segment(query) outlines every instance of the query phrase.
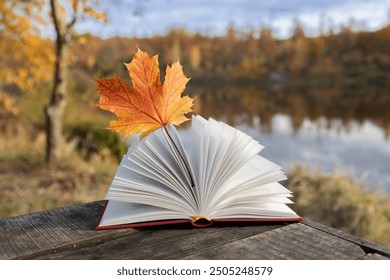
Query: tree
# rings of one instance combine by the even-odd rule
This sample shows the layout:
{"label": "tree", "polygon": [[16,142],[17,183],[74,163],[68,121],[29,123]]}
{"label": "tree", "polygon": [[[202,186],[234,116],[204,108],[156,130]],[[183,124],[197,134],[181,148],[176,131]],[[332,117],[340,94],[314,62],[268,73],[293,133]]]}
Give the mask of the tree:
{"label": "tree", "polygon": [[260,31],[260,37],[258,41],[259,43],[260,52],[265,54],[267,62],[267,68],[273,70],[274,70],[276,60],[278,52],[278,47],[276,41],[273,36],[272,34],[272,30],[271,29],[267,27],[263,27]]}
{"label": "tree", "polygon": [[[37,0],[33,1],[21,0],[0,0],[0,53],[3,53],[0,57],[0,104],[9,111],[15,112],[11,101],[2,91],[3,85],[15,85],[22,91],[30,91],[34,88],[34,84],[41,81],[47,81],[52,77],[53,83],[50,100],[45,108],[47,140],[46,153],[46,162],[53,163],[61,158],[64,143],[62,131],[63,129],[62,118],[65,110],[67,93],[67,82],[68,44],[75,32],[74,27],[77,22],[88,17],[103,21],[107,21],[105,13],[97,11],[95,7],[99,5],[99,0]],[[54,25],[55,35],[55,53],[51,49],[53,43],[40,37],[40,30],[37,26],[47,26],[48,17]],[[54,61],[54,75],[51,66]]]}
{"label": "tree", "polygon": [[291,39],[292,47],[291,45],[290,62],[290,68],[291,74],[296,75],[301,75],[306,70],[308,55],[307,57],[308,51],[308,39],[306,38],[304,30],[302,24],[296,19]]}
{"label": "tree", "polygon": [[79,0],[69,0],[65,1],[49,0],[51,14],[50,15],[54,26],[56,36],[55,41],[55,58],[53,84],[50,100],[45,108],[47,140],[46,143],[46,161],[50,164],[57,162],[61,158],[64,144],[63,133],[63,115],[65,110],[67,95],[67,81],[68,43],[74,33],[74,27],[77,22],[87,16],[103,21],[107,21],[105,13],[96,11],[94,6],[98,5],[98,1]]}

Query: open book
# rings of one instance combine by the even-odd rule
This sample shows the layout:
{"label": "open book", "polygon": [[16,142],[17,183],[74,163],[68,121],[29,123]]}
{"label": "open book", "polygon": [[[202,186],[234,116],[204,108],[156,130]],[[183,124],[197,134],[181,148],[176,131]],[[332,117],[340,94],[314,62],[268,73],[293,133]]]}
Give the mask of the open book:
{"label": "open book", "polygon": [[166,224],[191,223],[196,226],[204,226],[213,222],[264,221],[298,221],[303,220],[285,204],[291,203],[291,192],[277,182],[287,179],[280,167],[257,154],[265,147],[244,133],[223,123],[212,119],[206,120],[199,116],[193,116],[190,132],[190,142],[183,142],[174,126],[159,129],[140,141],[134,143],[123,158],[105,198],[108,202],[103,212],[96,229],[104,229],[128,227],[139,227]]}

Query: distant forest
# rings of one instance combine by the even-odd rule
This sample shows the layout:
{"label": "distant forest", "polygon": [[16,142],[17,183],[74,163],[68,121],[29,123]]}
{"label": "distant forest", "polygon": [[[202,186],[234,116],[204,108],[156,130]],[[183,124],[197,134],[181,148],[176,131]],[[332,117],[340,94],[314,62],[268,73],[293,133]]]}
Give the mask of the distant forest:
{"label": "distant forest", "polygon": [[[390,96],[388,92],[390,88],[390,24],[377,31],[355,31],[350,27],[344,27],[336,33],[329,30],[316,37],[310,37],[305,34],[304,28],[297,23],[290,38],[281,40],[274,37],[270,29],[262,28],[255,32],[243,32],[231,28],[222,36],[212,37],[197,33],[191,33],[183,29],[174,29],[165,35],[158,35],[148,38],[113,37],[105,39],[88,34],[77,35],[70,43],[68,91],[71,92],[65,125],[65,129],[72,129],[76,120],[72,119],[72,113],[77,117],[81,111],[85,115],[88,107],[96,118],[96,109],[94,105],[97,99],[95,78],[106,78],[118,75],[126,81],[131,82],[123,63],[131,61],[132,55],[139,48],[149,53],[159,55],[160,67],[163,73],[167,64],[179,59],[184,68],[184,73],[193,79],[189,82],[187,94],[197,97],[194,108],[197,113],[222,119],[226,116],[230,124],[235,125],[234,115],[238,111],[246,113],[248,122],[252,121],[254,116],[260,116],[265,130],[270,130],[272,118],[277,112],[292,116],[294,130],[298,130],[306,117],[314,121],[321,117],[341,119],[346,127],[351,119],[363,122],[367,118],[385,130],[386,138],[390,138]],[[17,81],[31,81],[22,77],[28,77],[26,70],[35,70],[40,73],[32,84],[26,82],[23,89],[17,84],[0,84],[0,117],[5,125],[0,123],[0,131],[12,130],[14,122],[12,116],[18,116],[20,111],[29,116],[28,120],[43,126],[42,108],[47,100],[51,88],[54,59],[49,56],[48,62],[33,61],[43,56],[39,54],[27,56],[30,68],[12,72],[18,74]],[[52,49],[52,40],[38,38],[48,49]],[[218,104],[223,104],[223,110],[219,110]],[[20,55],[17,48],[10,48]],[[1,96],[1,89],[5,91],[6,95]],[[25,92],[33,92],[37,94],[21,94]],[[11,65],[18,66],[14,61],[10,61]]]}
{"label": "distant forest", "polygon": [[124,62],[129,62],[137,46],[151,54],[159,54],[160,67],[164,69],[167,64],[179,59],[184,68],[185,73],[195,79],[218,78],[242,81],[258,81],[268,85],[272,83],[307,84],[317,86],[321,85],[350,84],[366,85],[371,84],[390,87],[390,25],[373,32],[364,31],[354,32],[352,28],[344,27],[335,35],[331,30],[317,37],[310,37],[306,36],[302,27],[297,23],[290,39],[279,40],[273,37],[271,29],[263,28],[256,32],[243,32],[230,28],[224,36],[211,37],[196,33],[190,33],[183,29],[173,29],[166,35],[147,38],[135,38],[115,37],[104,39],[90,35],[84,35],[74,40],[72,46],[74,57],[71,74],[81,88],[92,76],[100,78],[115,75],[126,77]]}

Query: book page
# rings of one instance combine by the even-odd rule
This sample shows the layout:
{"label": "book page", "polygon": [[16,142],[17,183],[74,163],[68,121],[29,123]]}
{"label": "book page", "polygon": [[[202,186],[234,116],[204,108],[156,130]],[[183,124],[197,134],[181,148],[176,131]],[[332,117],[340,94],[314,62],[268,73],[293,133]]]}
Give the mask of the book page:
{"label": "book page", "polygon": [[[267,216],[274,213],[275,217],[283,217],[284,213],[279,213],[282,208],[291,216],[296,216],[295,212],[285,205],[293,202],[288,198],[292,196],[290,191],[277,182],[286,179],[285,175],[281,170],[280,166],[256,154],[255,156],[241,168],[220,187],[214,193],[209,202],[209,206],[206,210],[204,215],[209,217],[230,218],[237,218],[237,213],[241,213],[239,216],[251,217],[255,214],[258,218]],[[263,203],[267,203],[268,208],[264,210]],[[261,215],[258,211],[266,211]]]}
{"label": "book page", "polygon": [[270,203],[289,204],[294,203],[288,198],[292,197],[291,192],[284,187],[278,183],[275,182],[267,185],[257,187],[257,189],[252,189],[248,191],[239,192],[224,199],[219,201],[213,208],[212,212],[210,213],[211,217],[215,212],[223,213],[223,211],[230,211],[232,207],[234,207],[237,205],[255,205],[258,203]]}
{"label": "book page", "polygon": [[163,173],[167,174],[171,174],[176,180],[177,178],[179,188],[183,190],[185,197],[195,203],[195,197],[193,188],[191,182],[191,178],[192,171],[191,166],[187,163],[188,169],[183,162],[189,162],[187,156],[183,149],[181,141],[177,133],[176,129],[172,128],[171,127],[170,132],[171,137],[176,141],[176,145],[182,154],[178,156],[176,149],[174,149],[169,145],[170,141],[166,136],[165,130],[162,130],[160,135],[156,133],[150,136],[145,143],[147,147],[141,151],[143,152],[149,152],[146,157],[154,158],[150,156],[150,152],[151,153],[157,156],[157,160],[159,167],[163,169]]}
{"label": "book page", "polygon": [[[216,175],[213,171],[218,168],[217,167],[218,163],[217,164],[216,159],[219,154],[219,147],[224,145],[220,145],[220,141],[223,141],[222,137],[211,137],[209,136],[208,142],[209,146],[208,153],[204,156],[206,164],[205,165],[205,173],[203,176],[204,178],[203,183],[205,186],[209,186],[212,179],[210,179],[212,174],[214,179]],[[222,126],[216,121],[210,118],[209,123],[209,129],[208,134],[210,134],[210,131],[210,130],[215,132],[213,134],[217,135],[221,135],[223,131],[224,126]]]}
{"label": "book page", "polygon": [[197,208],[195,207],[180,195],[176,190],[161,182],[161,180],[156,175],[156,179],[152,179],[151,176],[146,176],[127,167],[127,165],[131,165],[131,161],[126,155],[122,160],[118,168],[116,175],[106,196],[105,199],[112,200],[132,202],[138,202],[142,201],[147,204],[169,208],[179,211],[180,210],[186,213],[197,213]]}
{"label": "book page", "polygon": [[[155,206],[163,207],[184,213],[187,215],[191,214],[194,215],[198,212],[198,207],[193,195],[189,188],[182,172],[170,152],[168,145],[163,146],[163,140],[162,135],[157,133],[137,145],[139,146],[129,149],[128,154],[123,158],[110,188],[105,199],[120,201],[125,201],[143,203]],[[159,134],[162,139],[159,139]]]}
{"label": "book page", "polygon": [[[145,153],[145,151],[138,151],[128,157],[128,161],[124,165],[124,167],[132,171],[145,177],[150,178],[156,181],[160,182],[165,186],[169,187],[184,198],[191,202],[191,196],[186,189],[180,182],[163,164],[159,164],[159,160],[156,158],[152,158]],[[131,174],[126,174],[129,176]]]}
{"label": "book page", "polygon": [[234,174],[257,154],[262,148],[257,142],[246,136],[240,133],[237,133],[235,140],[231,145],[225,158],[218,177],[214,185],[210,186],[211,189],[210,196],[214,195],[214,191],[231,178]]}
{"label": "book page", "polygon": [[191,197],[191,201],[193,201],[197,205],[197,209],[199,209],[199,194],[197,191],[196,183],[195,174],[189,155],[190,149],[186,149],[176,129],[173,125],[166,126],[167,130],[163,130],[163,135],[166,141],[164,143],[168,145],[178,164],[181,170],[181,174],[186,181],[182,181],[184,186],[187,186],[188,192]]}
{"label": "book page", "polygon": [[258,186],[264,185],[268,183],[280,181],[286,179],[285,174],[281,171],[281,167],[264,158],[259,155],[256,155],[246,164],[233,175],[230,179],[226,181],[222,187],[220,187],[214,195],[210,203],[214,204],[223,197],[227,198],[237,192],[240,192],[246,189],[250,188],[254,188]]}
{"label": "book page", "polygon": [[198,116],[193,116],[191,131],[192,148],[189,159],[192,163],[195,177],[196,185],[200,203],[199,207],[201,214],[209,211],[211,206],[210,203],[212,199],[218,191],[233,175],[264,148],[264,147],[247,135],[223,123],[210,119],[207,121]]}
{"label": "book page", "polygon": [[299,216],[290,208],[286,204],[282,203],[259,202],[257,203],[253,203],[235,204],[228,208],[223,209],[218,211],[214,211],[211,216],[212,219],[225,219],[254,218],[266,218],[270,219],[275,218],[298,218]]}
{"label": "book page", "polygon": [[192,116],[191,131],[191,151],[189,155],[189,159],[191,162],[194,176],[195,184],[195,190],[197,198],[199,202],[199,207],[200,209],[204,207],[205,197],[205,187],[202,183],[203,180],[201,176],[204,163],[203,153],[201,152],[204,148],[204,144],[203,139],[205,131],[207,131],[208,122],[201,117],[197,116]]}
{"label": "book page", "polygon": [[211,138],[220,139],[219,141],[214,141],[218,143],[218,146],[212,148],[217,149],[215,158],[213,158],[213,169],[210,175],[207,186],[206,204],[210,209],[210,203],[216,192],[241,168],[263,148],[264,147],[247,135],[233,128],[221,123],[218,124],[223,127],[222,134],[216,134],[220,131],[216,129],[210,130]]}
{"label": "book page", "polygon": [[212,147],[213,154],[216,156],[212,160],[210,174],[207,180],[207,184],[205,187],[208,191],[209,194],[214,184],[215,186],[215,181],[220,177],[221,171],[223,167],[224,162],[232,142],[235,135],[235,130],[228,126],[223,125],[219,122],[213,121],[215,120],[210,119],[211,127],[212,125],[212,130],[210,130],[211,136],[214,140],[213,142],[217,144]]}
{"label": "book page", "polygon": [[178,212],[167,209],[149,205],[136,203],[121,202],[112,200],[113,201],[109,201],[101,220],[98,226],[108,226],[119,225],[123,224],[144,222],[160,220],[179,219],[191,219],[191,217]]}
{"label": "book page", "polygon": [[194,172],[193,170],[191,161],[190,161],[188,153],[189,153],[189,148],[188,151],[187,151],[183,144],[183,143],[174,125],[170,125],[166,127],[168,132],[169,132],[172,139],[176,145],[182,156],[178,158],[182,159],[185,163],[187,167],[188,165],[188,170],[185,166],[181,165],[182,161],[180,159],[180,166],[182,169],[183,174],[185,175],[188,182],[191,187],[193,187],[191,183],[195,183],[196,182],[191,182],[190,176],[192,179],[194,176]]}

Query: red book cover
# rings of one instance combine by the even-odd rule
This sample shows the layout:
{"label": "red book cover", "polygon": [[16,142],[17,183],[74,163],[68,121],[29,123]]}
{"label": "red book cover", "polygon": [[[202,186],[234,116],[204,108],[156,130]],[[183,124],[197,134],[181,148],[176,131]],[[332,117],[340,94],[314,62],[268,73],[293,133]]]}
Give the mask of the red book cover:
{"label": "red book cover", "polygon": [[203,219],[200,221],[194,222],[191,220],[184,219],[172,220],[161,220],[145,222],[138,223],[122,224],[106,226],[100,226],[100,223],[109,201],[107,201],[100,216],[96,226],[95,230],[122,229],[127,228],[133,228],[156,227],[162,226],[181,225],[186,225],[196,227],[206,227],[214,225],[231,225],[236,223],[247,224],[267,223],[286,222],[299,222],[304,220],[300,217],[288,218],[258,218],[226,219],[217,219],[210,221]]}

